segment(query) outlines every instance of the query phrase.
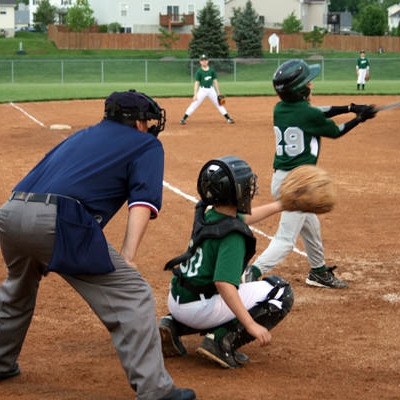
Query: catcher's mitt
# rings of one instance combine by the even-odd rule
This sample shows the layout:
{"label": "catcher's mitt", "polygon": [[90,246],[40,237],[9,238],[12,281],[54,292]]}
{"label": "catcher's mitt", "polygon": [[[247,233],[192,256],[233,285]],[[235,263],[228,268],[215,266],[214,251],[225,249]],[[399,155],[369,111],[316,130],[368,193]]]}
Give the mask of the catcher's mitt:
{"label": "catcher's mitt", "polygon": [[286,177],[280,186],[278,198],[281,202],[284,210],[289,211],[294,211],[311,212],[319,214],[331,211],[336,201],[336,192],[331,178],[326,171],[314,165],[303,165],[292,170]]}
{"label": "catcher's mitt", "polygon": [[224,95],[218,95],[218,104],[221,106],[225,104],[226,103],[226,99]]}

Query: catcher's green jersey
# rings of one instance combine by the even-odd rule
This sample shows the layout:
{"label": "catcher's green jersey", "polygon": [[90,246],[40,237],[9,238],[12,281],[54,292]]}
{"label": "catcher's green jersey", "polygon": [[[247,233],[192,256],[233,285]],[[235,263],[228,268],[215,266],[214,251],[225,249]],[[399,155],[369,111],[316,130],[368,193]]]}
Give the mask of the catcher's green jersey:
{"label": "catcher's green jersey", "polygon": [[340,136],[340,130],[331,119],[325,117],[324,113],[319,109],[310,105],[308,101],[288,102],[281,102],[277,103],[274,109],[274,129],[276,140],[276,151],[273,166],[275,169],[290,170],[304,164],[316,164],[317,162],[320,150],[320,136],[335,138]]}
{"label": "catcher's green jersey", "polygon": [[200,67],[196,72],[195,79],[200,82],[200,87],[211,88],[213,85],[213,79],[217,79],[217,75],[215,71],[212,67],[209,67],[208,70],[204,70]]}
{"label": "catcher's green jersey", "polygon": [[[193,256],[188,260],[179,265],[183,275],[193,285],[204,286],[216,281],[228,282],[238,287],[240,283],[241,276],[243,271],[243,264],[246,251],[246,245],[244,236],[238,232],[233,232],[220,239],[206,239],[196,250]],[[171,291],[175,298],[179,296],[179,303],[186,303],[200,300],[197,295],[184,288],[177,283],[177,279],[174,275],[172,279]],[[205,213],[204,220],[208,222],[216,221],[227,216],[219,213],[212,208]]]}

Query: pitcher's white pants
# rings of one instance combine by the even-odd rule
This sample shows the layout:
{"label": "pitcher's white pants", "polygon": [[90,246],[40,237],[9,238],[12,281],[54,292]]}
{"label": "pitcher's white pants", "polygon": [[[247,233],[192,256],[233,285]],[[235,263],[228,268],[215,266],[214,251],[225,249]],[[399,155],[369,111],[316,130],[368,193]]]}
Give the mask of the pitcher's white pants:
{"label": "pitcher's white pants", "polygon": [[220,106],[218,103],[218,96],[216,92],[214,87],[209,88],[201,87],[200,87],[197,93],[197,99],[192,102],[187,109],[185,113],[186,115],[190,116],[199,106],[204,100],[208,96],[212,102],[221,114],[223,115],[227,114],[227,111],[224,106]]}

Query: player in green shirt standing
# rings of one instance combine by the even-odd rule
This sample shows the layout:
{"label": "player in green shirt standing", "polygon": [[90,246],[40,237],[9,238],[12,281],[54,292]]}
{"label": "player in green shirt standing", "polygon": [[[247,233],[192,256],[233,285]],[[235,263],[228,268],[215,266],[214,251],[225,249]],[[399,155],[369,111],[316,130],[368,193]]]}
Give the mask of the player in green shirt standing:
{"label": "player in green shirt standing", "polygon": [[184,125],[187,119],[198,107],[204,100],[207,96],[209,98],[218,110],[226,119],[228,123],[232,124],[234,121],[229,115],[225,107],[218,103],[218,97],[220,93],[216,70],[209,65],[209,61],[207,56],[204,53],[200,58],[200,68],[196,71],[193,100],[187,109],[180,123]]}
{"label": "player in green shirt standing", "polygon": [[[374,117],[376,113],[373,106],[351,104],[343,106],[314,107],[310,105],[312,94],[312,81],[318,74],[320,70],[320,64],[309,65],[301,59],[292,59],[282,64],[274,74],[273,83],[276,92],[281,99],[274,108],[274,130],[276,141],[276,150],[273,166],[274,170],[271,186],[272,195],[277,198],[280,185],[289,172],[299,166],[307,164],[317,164],[321,146],[321,137],[336,139],[345,134],[362,122]],[[270,271],[292,251],[300,234],[302,238],[311,267],[306,280],[307,285],[328,288],[347,288],[348,284],[334,275],[333,271],[336,267],[326,267],[319,220],[316,214],[310,213],[282,211],[278,230],[266,250],[255,260],[254,264],[247,267],[242,279],[247,282],[255,280]],[[337,126],[330,118],[342,114],[352,112],[357,115],[349,121]]]}
{"label": "player in green shirt standing", "polygon": [[365,52],[366,51],[362,50],[360,52],[360,56],[357,60],[356,68],[357,78],[357,90],[360,90],[360,85],[362,90],[364,90],[366,81],[369,77],[370,64],[368,59],[366,57]]}

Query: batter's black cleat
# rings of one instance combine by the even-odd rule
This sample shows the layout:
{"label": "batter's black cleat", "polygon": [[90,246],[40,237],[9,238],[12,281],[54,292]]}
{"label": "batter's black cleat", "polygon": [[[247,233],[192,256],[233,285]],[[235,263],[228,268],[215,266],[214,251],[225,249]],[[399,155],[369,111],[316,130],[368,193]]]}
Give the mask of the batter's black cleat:
{"label": "batter's black cleat", "polygon": [[174,319],[171,314],[166,316],[162,317],[159,326],[159,330],[161,338],[162,344],[162,349],[164,357],[185,356],[187,352],[181,340],[181,337],[177,334],[177,330]]}
{"label": "batter's black cleat", "polygon": [[306,280],[306,284],[317,287],[326,288],[334,288],[339,289],[348,288],[348,283],[335,277],[333,270],[337,268],[337,266],[327,268],[325,272],[318,273],[310,269],[308,276]]}
{"label": "batter's black cleat", "polygon": [[208,359],[218,363],[222,368],[228,368],[232,369],[240,367],[247,363],[249,359],[246,354],[234,352],[229,346],[224,346],[222,341],[218,342],[215,341],[212,334],[207,334],[203,340],[200,346],[196,351],[200,355]]}
{"label": "batter's black cleat", "polygon": [[19,375],[20,374],[20,370],[18,364],[16,364],[15,368],[9,371],[5,372],[0,372],[0,381],[14,377]]}
{"label": "batter's black cleat", "polygon": [[185,125],[186,123],[186,121],[183,117],[180,121],[181,126],[182,125]]}
{"label": "batter's black cleat", "polygon": [[195,400],[197,399],[196,395],[194,391],[190,389],[180,389],[176,388],[172,394],[167,397],[163,397],[163,398],[159,400]]}
{"label": "batter's black cleat", "polygon": [[232,118],[228,118],[227,121],[228,124],[234,124],[234,120]]}

